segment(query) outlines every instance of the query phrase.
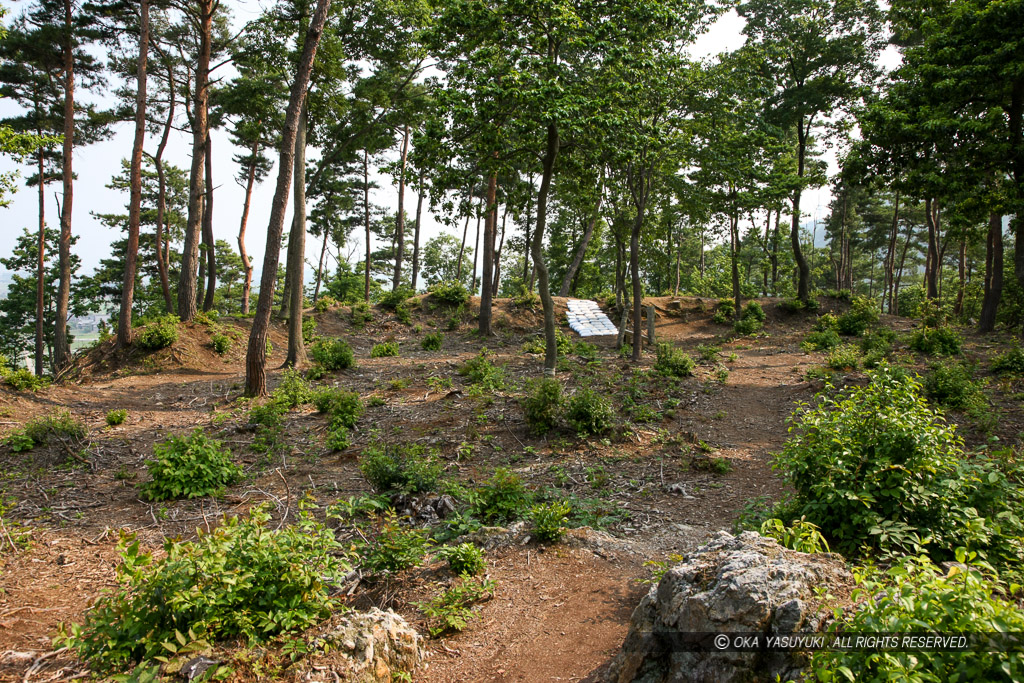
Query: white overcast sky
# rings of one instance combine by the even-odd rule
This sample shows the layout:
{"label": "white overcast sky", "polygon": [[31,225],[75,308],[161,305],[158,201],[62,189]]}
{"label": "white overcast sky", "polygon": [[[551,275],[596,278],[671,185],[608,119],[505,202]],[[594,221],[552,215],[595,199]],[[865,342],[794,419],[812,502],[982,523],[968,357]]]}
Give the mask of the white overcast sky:
{"label": "white overcast sky", "polygon": [[[121,231],[104,226],[90,214],[123,211],[127,201],[127,194],[104,187],[119,170],[121,160],[130,155],[134,127],[132,121],[117,124],[114,136],[105,142],[75,150],[74,165],[76,176],[73,209],[73,232],[79,236],[77,251],[82,260],[81,274],[90,273],[109,252],[110,244]],[[236,168],[230,157],[238,150],[230,145],[226,130],[213,131],[214,227],[215,237],[235,245],[244,195],[243,189],[234,181]],[[9,254],[23,228],[35,231],[37,224],[37,195],[34,189],[21,187],[8,209],[0,209],[0,256]],[[267,224],[277,171],[276,167],[254,193],[247,233],[247,249],[254,262],[257,282],[265,248]],[[742,21],[733,11],[724,15],[697,41],[692,50],[694,56],[708,56],[736,49],[743,44]],[[191,137],[183,133],[173,134],[165,156],[168,161],[187,170],[190,164]],[[259,15],[263,3],[253,0],[228,0],[236,27]],[[393,211],[397,203],[397,191],[389,177],[378,177],[374,202]],[[806,211],[816,218],[822,214],[829,199],[828,188],[808,191],[805,197]],[[47,207],[48,225],[57,225],[55,191],[60,192],[59,185],[48,188]],[[423,241],[445,229],[434,217],[427,215],[425,202]],[[0,0],[0,4],[8,8],[8,21],[28,3],[9,0]],[[315,263],[319,256],[319,241],[307,239],[307,258]],[[0,99],[0,118],[15,114],[18,105]],[[345,251],[365,252],[360,235],[355,234]],[[18,167],[11,159],[0,158],[0,173]],[[410,192],[406,199],[407,212],[415,211],[416,195]],[[157,140],[149,139],[146,148],[154,151]]]}

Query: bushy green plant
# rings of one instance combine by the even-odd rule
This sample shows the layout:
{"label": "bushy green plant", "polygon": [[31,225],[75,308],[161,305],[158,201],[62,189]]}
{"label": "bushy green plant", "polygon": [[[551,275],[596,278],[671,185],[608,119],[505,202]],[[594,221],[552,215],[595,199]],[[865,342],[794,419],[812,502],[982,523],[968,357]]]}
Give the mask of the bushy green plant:
{"label": "bushy green plant", "polygon": [[555,543],[563,536],[571,509],[570,503],[563,501],[555,501],[533,506],[530,511],[529,516],[533,529],[533,535],[540,543]]}
{"label": "bushy green plant", "polygon": [[654,367],[655,371],[665,376],[683,377],[692,375],[695,364],[694,359],[670,342],[658,343],[656,349],[657,359]]}
{"label": "bushy green plant", "polygon": [[505,380],[505,370],[503,366],[494,366],[489,359],[491,354],[485,346],[478,355],[465,362],[458,370],[459,374],[465,376],[469,382],[487,391],[497,391],[504,388]]}
{"label": "bushy green plant", "polygon": [[34,418],[25,423],[24,427],[11,433],[3,442],[13,451],[18,452],[32,450],[33,448],[46,445],[53,439],[64,443],[69,447],[79,447],[88,435],[88,430],[83,422],[74,417],[68,410],[58,410],[46,415]]}
{"label": "bushy green plant", "polygon": [[750,335],[761,330],[766,319],[766,315],[758,302],[754,301],[750,301],[745,306],[739,318],[734,322],[734,330],[737,334],[744,335]]}
{"label": "bushy green plant", "polygon": [[134,344],[145,350],[158,350],[172,345],[178,338],[179,318],[174,315],[165,315],[150,322],[136,332]]}
{"label": "bushy green plant", "polygon": [[807,334],[801,344],[801,348],[806,352],[829,350],[836,348],[842,343],[839,335],[833,328],[819,331],[813,331]]}
{"label": "bushy green plant", "polygon": [[518,475],[505,468],[498,468],[487,482],[475,489],[472,504],[474,515],[488,523],[505,523],[521,518],[532,500],[531,494]]}
{"label": "bushy green plant", "polygon": [[1014,346],[1013,348],[1003,353],[996,355],[991,362],[991,369],[993,373],[1003,375],[1024,375],[1024,350],[1019,346]]}
{"label": "bushy green plant", "polygon": [[[560,329],[556,327],[555,331],[556,345],[557,352],[559,356],[566,356],[573,352],[574,346],[572,339]],[[546,351],[546,339],[544,335],[538,335],[523,344],[522,349],[524,353],[535,354],[544,354]]]}
{"label": "bushy green plant", "polygon": [[971,482],[957,467],[963,458],[962,441],[945,421],[920,398],[920,387],[913,379],[883,364],[868,374],[868,386],[850,387],[833,395],[830,387],[818,395],[816,406],[802,405],[791,419],[791,437],[776,458],[776,467],[795,490],[794,513],[817,525],[844,552],[854,552],[862,547],[911,548],[931,540],[938,552],[972,541],[979,542],[977,512],[967,504]]}
{"label": "bushy green plant", "polygon": [[817,317],[814,326],[815,331],[823,332],[831,330],[838,332],[839,328],[839,321],[837,316],[831,313],[826,313]]}
{"label": "bushy green plant", "polygon": [[813,653],[811,667],[821,681],[853,680],[869,682],[900,681],[919,683],[938,681],[1015,681],[1024,679],[1024,657],[1018,647],[1007,647],[1008,635],[994,647],[985,647],[986,636],[1021,632],[1024,628],[1024,611],[999,596],[982,563],[972,562],[972,555],[960,550],[956,559],[970,563],[943,572],[926,557],[908,557],[883,572],[873,566],[854,571],[857,586],[852,595],[855,605],[830,626],[831,632],[874,633],[911,633],[915,632],[977,634],[978,641],[966,651],[945,651],[938,647],[907,651],[866,649],[820,650]]}
{"label": "bushy green plant", "polygon": [[615,412],[609,400],[589,386],[584,386],[577,390],[575,394],[568,400],[565,417],[570,427],[579,434],[595,435],[604,433],[614,426]]}
{"label": "bushy green plant", "polygon": [[758,322],[763,323],[766,321],[766,314],[760,304],[756,301],[750,301],[744,306],[741,318],[752,318],[757,320]]}
{"label": "bushy green plant", "polygon": [[527,424],[531,432],[537,435],[545,434],[556,426],[564,401],[561,384],[555,378],[544,378],[531,381],[528,386],[527,393],[522,402]]}
{"label": "bushy green plant", "polygon": [[360,566],[371,575],[378,575],[385,572],[392,573],[420,565],[426,555],[431,543],[427,530],[418,528],[402,523],[393,510],[389,510],[384,515],[380,529],[372,541],[360,548]]}
{"label": "bushy green plant", "polygon": [[[158,558],[142,550],[135,536],[123,536],[119,546],[122,562],[117,565],[118,589],[101,597],[87,613],[84,624],[72,626],[65,642],[96,670],[105,674],[125,670],[136,664],[174,653],[191,630],[196,636],[217,639],[243,637],[252,642],[264,641],[280,633],[302,630],[326,618],[337,605],[328,595],[350,569],[341,546],[330,530],[314,520],[304,505],[297,524],[274,530],[267,527],[271,517],[265,506],[256,506],[247,518],[230,517],[208,534],[199,528],[196,542],[164,541],[165,556]],[[170,653],[165,644],[173,644]]]}
{"label": "bushy green plant", "polygon": [[126,409],[112,409],[105,415],[105,421],[108,426],[115,426],[123,424],[127,418],[128,412]]}
{"label": "bushy green plant", "polygon": [[346,369],[351,367],[355,364],[354,354],[350,346],[345,340],[338,338],[325,338],[321,337],[314,342],[310,350],[310,354],[314,361],[328,371],[334,371]]}
{"label": "bushy green plant", "polygon": [[292,368],[286,368],[283,373],[281,381],[272,394],[272,400],[289,409],[296,408],[309,402],[312,397],[312,391],[309,384],[299,371]]}
{"label": "bushy green plant", "polygon": [[421,493],[433,490],[436,486],[441,475],[442,468],[435,451],[418,444],[386,444],[374,443],[364,450],[359,462],[360,470],[374,489],[379,492]]}
{"label": "bushy green plant", "polygon": [[371,358],[388,357],[395,357],[399,356],[399,345],[397,341],[389,341],[376,344],[372,347],[370,356]]}
{"label": "bushy green plant", "polygon": [[833,370],[846,371],[851,371],[855,370],[859,367],[860,359],[860,355],[857,347],[848,344],[837,347],[826,356],[826,365]]}
{"label": "bushy green plant", "polygon": [[232,345],[232,338],[224,333],[216,332],[211,335],[211,346],[216,353],[220,355],[223,355],[229,351]]}
{"label": "bushy green plant", "polygon": [[463,575],[455,585],[429,601],[417,603],[418,607],[428,619],[428,631],[433,638],[447,633],[463,631],[475,615],[471,606],[492,596],[496,583],[489,579],[475,579]]}
{"label": "bushy green plant", "polygon": [[810,553],[830,552],[828,544],[818,527],[802,518],[793,520],[790,526],[786,526],[782,520],[777,518],[771,518],[762,523],[760,530],[761,535],[778,541],[782,546],[799,552]]}
{"label": "bushy green plant", "polygon": [[720,346],[710,345],[702,345],[697,345],[697,350],[702,360],[706,362],[713,363],[716,361],[721,351]]}
{"label": "bushy green plant", "polygon": [[27,368],[19,368],[15,370],[6,370],[2,376],[5,383],[15,391],[37,391],[46,387],[51,383],[48,377],[36,375]]}
{"label": "bushy green plant", "polygon": [[957,331],[948,325],[935,328],[926,326],[916,330],[911,334],[908,345],[911,349],[929,355],[958,355],[961,351],[963,340]]}
{"label": "bushy green plant", "polygon": [[211,439],[198,427],[186,437],[173,435],[161,442],[154,444],[153,450],[155,458],[146,463],[152,479],[141,487],[144,497],[153,501],[183,498],[193,498],[215,494],[225,486],[238,480],[242,470],[231,461],[231,451],[219,441]]}
{"label": "bushy green plant", "polygon": [[333,307],[337,306],[339,302],[333,297],[329,295],[321,295],[314,304],[314,310],[318,313],[322,314],[328,312]]}
{"label": "bushy green plant", "polygon": [[536,292],[527,290],[524,285],[520,285],[518,292],[513,298],[512,303],[517,308],[529,310],[535,310],[540,307],[541,303],[540,295]]}
{"label": "bushy green plant", "polygon": [[311,401],[318,411],[328,415],[332,423],[336,422],[348,428],[353,428],[364,411],[364,407],[357,392],[347,391],[339,388],[321,387],[313,392]]}
{"label": "bushy green plant", "polygon": [[421,346],[424,350],[431,351],[437,351],[441,349],[443,342],[443,334],[436,331],[426,334],[421,341]]}
{"label": "bushy green plant", "polygon": [[450,570],[457,575],[464,575],[474,576],[483,572],[486,567],[483,550],[471,543],[462,543],[457,545],[442,547],[435,553],[437,557],[446,561]]}
{"label": "bushy green plant", "polygon": [[943,405],[960,410],[985,406],[985,396],[981,391],[983,384],[973,380],[971,368],[962,363],[947,362],[933,364],[924,379],[924,389],[929,398]]}
{"label": "bushy green plant", "polygon": [[428,289],[434,299],[452,306],[458,306],[467,303],[470,297],[470,293],[462,282],[449,281],[434,284]]}
{"label": "bushy green plant", "polygon": [[380,298],[379,303],[382,307],[393,311],[406,302],[411,297],[415,295],[415,291],[411,287],[405,286],[400,287],[386,293]]}
{"label": "bushy green plant", "polygon": [[734,317],[736,313],[736,309],[735,300],[728,298],[722,298],[717,302],[716,313],[722,315],[722,322]]}
{"label": "bushy green plant", "polygon": [[864,333],[870,327],[878,322],[880,315],[878,306],[874,300],[862,295],[858,295],[853,298],[850,308],[844,313],[838,317],[838,329],[841,334],[852,336],[858,336]]}
{"label": "bushy green plant", "polygon": [[304,317],[302,321],[302,329],[301,327],[303,342],[306,344],[311,344],[317,336],[316,329],[317,331],[317,322],[315,318],[311,317]]}
{"label": "bushy green plant", "polygon": [[373,320],[372,312],[369,305],[364,301],[359,301],[351,306],[351,322],[353,326],[360,329]]}

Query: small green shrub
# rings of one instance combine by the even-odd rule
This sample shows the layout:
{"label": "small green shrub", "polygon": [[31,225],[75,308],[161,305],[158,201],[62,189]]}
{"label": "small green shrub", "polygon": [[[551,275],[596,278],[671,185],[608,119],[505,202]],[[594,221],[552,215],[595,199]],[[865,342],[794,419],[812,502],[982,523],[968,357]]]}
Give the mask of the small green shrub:
{"label": "small green shrub", "polygon": [[413,527],[402,523],[392,509],[385,513],[379,533],[372,540],[360,549],[360,566],[371,575],[378,575],[385,572],[392,573],[421,565],[431,543],[427,530]]}
{"label": "small green shrub", "polygon": [[505,384],[505,371],[503,366],[495,366],[489,361],[490,354],[485,346],[477,356],[465,362],[458,370],[459,374],[465,376],[469,382],[487,391],[497,391],[503,389]]}
{"label": "small green shrub", "polygon": [[1003,375],[1024,375],[1024,350],[1020,346],[1016,346],[1006,352],[996,355],[991,362],[991,369],[993,373]]}
{"label": "small green shrub", "polygon": [[463,543],[458,545],[443,547],[436,552],[436,556],[446,561],[450,570],[457,575],[466,575],[473,576],[483,573],[486,567],[483,550],[471,543]]}
{"label": "small green shrub", "polygon": [[528,387],[527,394],[522,401],[525,417],[531,432],[537,435],[545,434],[556,426],[564,401],[561,384],[555,378],[544,378],[531,381]]}
{"label": "small green shrub", "polygon": [[117,565],[118,589],[101,597],[87,613],[84,624],[72,626],[65,642],[100,673],[111,673],[175,653],[190,630],[198,638],[225,639],[239,636],[258,643],[283,632],[300,631],[326,618],[338,604],[329,596],[332,586],[338,585],[349,569],[341,544],[335,539],[332,531],[314,520],[304,506],[299,510],[299,523],[274,531],[266,525],[272,518],[264,505],[252,509],[248,518],[228,517],[209,534],[200,528],[196,542],[165,541],[165,556],[158,558],[141,550],[135,536],[123,536],[119,546],[122,562]]}
{"label": "small green shrub", "polygon": [[229,351],[232,345],[232,338],[224,333],[216,332],[211,335],[211,346],[216,353],[220,355],[223,355]]}
{"label": "small green shrub", "polygon": [[134,343],[144,350],[157,350],[171,346],[178,338],[179,318],[174,315],[165,315],[148,323],[137,332]]}
{"label": "small green shrub", "polygon": [[447,633],[463,631],[475,615],[472,609],[473,604],[490,598],[497,583],[489,579],[475,579],[463,575],[455,585],[429,601],[417,603],[418,607],[428,619],[428,631],[433,638]]}
{"label": "small green shrub", "polygon": [[760,535],[775,539],[784,547],[800,552],[813,553],[830,552],[828,544],[818,527],[802,518],[793,520],[791,526],[786,526],[784,522],[777,518],[772,518],[765,521],[760,528]]}
{"label": "small green shrub", "polygon": [[396,317],[403,325],[411,325],[412,321],[411,314],[407,303],[402,303],[397,305],[394,311]]}
{"label": "small green shrub", "polygon": [[[985,572],[983,563],[942,571],[925,557],[909,557],[883,572],[873,567],[857,569],[854,574],[857,585],[852,596],[857,605],[831,625],[829,631],[862,634],[874,633],[936,633],[979,634],[981,646],[971,647],[966,651],[944,651],[938,648],[907,651],[866,649],[820,650],[813,653],[811,667],[821,680],[898,681],[921,683],[936,681],[1015,681],[1024,679],[1024,658],[1017,647],[985,647],[985,634],[1018,633],[1024,630],[1024,611],[997,595],[996,582]],[[970,563],[972,555],[960,550],[956,558]]]}
{"label": "small green shrub", "polygon": [[432,332],[425,335],[421,342],[421,346],[424,350],[431,351],[437,351],[441,349],[443,342],[443,334],[440,332]]}
{"label": "small green shrub", "polygon": [[448,281],[434,284],[428,289],[434,299],[452,306],[458,306],[469,302],[470,294],[465,285],[460,282]]}
{"label": "small green shrub", "polygon": [[351,322],[354,327],[360,329],[373,320],[372,312],[368,304],[363,300],[352,305],[351,310]]}
{"label": "small green shrub", "polygon": [[971,368],[961,363],[946,362],[933,364],[924,380],[924,389],[929,398],[943,405],[953,408],[962,410],[985,407],[986,402],[982,391],[983,383],[973,381]]}
{"label": "small green shrub", "polygon": [[512,304],[517,308],[529,310],[535,310],[541,306],[541,299],[539,294],[535,292],[527,290],[524,285],[520,285],[518,293],[512,300]]}
{"label": "small green shrub", "polygon": [[364,407],[357,393],[337,388],[322,387],[312,393],[311,401],[318,411],[329,416],[331,423],[337,423],[349,428],[353,428],[364,411]]}
{"label": "small green shrub", "polygon": [[397,289],[384,294],[378,302],[384,308],[394,311],[400,306],[404,304],[409,298],[415,295],[415,291],[410,287],[406,286],[402,286]]}
{"label": "small green shrub", "polygon": [[329,295],[321,295],[314,304],[314,310],[318,313],[322,314],[327,312],[332,308],[338,305],[339,302],[333,297]]}
{"label": "small green shrub", "polygon": [[281,382],[272,393],[272,400],[277,403],[289,409],[296,408],[309,402],[312,397],[312,391],[309,384],[299,371],[292,368],[286,368],[283,373]]}
{"label": "small green shrub", "polygon": [[[556,327],[555,331],[556,345],[557,352],[559,356],[566,356],[573,352],[574,348],[574,344],[571,338],[560,329]],[[529,341],[524,343],[522,347],[522,352],[530,354],[544,354],[546,351],[546,337],[541,333]]]}
{"label": "small green shrub", "polygon": [[225,486],[237,481],[241,475],[241,471],[231,460],[231,452],[219,442],[206,436],[202,429],[198,428],[185,437],[172,436],[162,442],[154,444],[153,450],[155,459],[146,462],[152,480],[142,486],[143,495],[149,500],[156,501],[183,498],[195,498],[217,493]]}
{"label": "small green shrub", "polygon": [[749,317],[744,317],[735,321],[733,326],[734,332],[740,335],[751,335],[761,330],[764,325],[755,318]]}
{"label": "small green shrub", "polygon": [[579,389],[567,402],[566,419],[570,427],[579,434],[587,434],[594,435],[604,433],[614,426],[615,412],[609,400],[590,387],[585,386]]}
{"label": "small green shrub", "polygon": [[723,321],[735,317],[736,311],[735,301],[730,298],[722,298],[717,302],[716,313],[721,314]]}
{"label": "small green shrub", "polygon": [[854,371],[859,367],[860,361],[860,355],[857,347],[847,344],[834,349],[826,358],[826,365],[833,370],[846,371]]}
{"label": "small green shrub", "polygon": [[702,360],[706,362],[712,363],[716,362],[721,351],[720,347],[712,345],[698,345],[697,350]]}
{"label": "small green shrub", "polygon": [[749,301],[744,307],[741,317],[744,318],[752,318],[761,323],[766,322],[766,314],[760,304],[756,301]]}
{"label": "small green shrub", "polygon": [[49,378],[42,376],[38,376],[26,368],[19,368],[15,370],[8,370],[3,373],[3,381],[15,391],[37,391],[46,387],[50,384]]}
{"label": "small green shrub", "polygon": [[831,313],[826,313],[817,317],[814,326],[815,331],[823,332],[831,330],[838,332],[839,328],[839,321],[837,316]]}
{"label": "small green shrub", "polygon": [[540,543],[555,543],[563,536],[571,509],[570,504],[564,500],[536,505],[531,508],[529,516],[533,526],[533,535]]}
{"label": "small green shrub", "polygon": [[65,410],[61,410],[32,419],[25,423],[24,427],[11,433],[4,442],[12,451],[19,452],[28,451],[40,446],[45,446],[53,439],[64,443],[69,447],[76,448],[81,446],[88,436],[88,430],[84,423],[72,416],[70,412]]}
{"label": "small green shrub", "polygon": [[123,424],[127,418],[128,412],[126,409],[112,409],[106,414],[105,419],[107,426],[115,426]]}
{"label": "small green shrub", "polygon": [[380,493],[397,492],[408,494],[425,492],[434,490],[441,476],[442,468],[435,451],[420,445],[397,445],[376,443],[367,447],[360,458],[359,464],[360,470],[374,489]]}
{"label": "small green shrub", "polygon": [[658,344],[656,349],[657,359],[654,367],[655,371],[665,376],[683,377],[692,375],[696,362],[687,354],[673,344],[665,342]]}
{"label": "small green shrub", "polygon": [[311,317],[304,317],[302,321],[302,329],[301,327],[303,342],[306,344],[311,344],[317,336],[316,329],[317,331],[317,322],[315,318]]}
{"label": "small green shrub", "polygon": [[913,332],[908,343],[911,349],[929,355],[958,355],[961,351],[963,341],[958,332],[951,327],[945,326],[934,328],[925,326]]}
{"label": "small green shrub", "polygon": [[487,482],[475,489],[472,504],[474,515],[488,523],[506,523],[521,518],[531,502],[532,496],[519,476],[504,468],[498,468]]}
{"label": "small green shrub", "polygon": [[827,329],[820,331],[813,331],[806,335],[800,346],[806,352],[836,349],[841,343],[841,339],[838,333],[832,329]]}
{"label": "small green shrub", "polygon": [[850,308],[838,318],[838,329],[841,334],[852,336],[858,336],[862,334],[871,326],[877,323],[880,316],[879,309],[875,301],[865,296],[859,295],[853,298]]}
{"label": "small green shrub", "polygon": [[314,342],[310,350],[310,354],[316,363],[328,371],[334,371],[346,369],[354,366],[355,360],[353,351],[347,342],[341,338],[330,339],[321,337]]}
{"label": "small green shrub", "polygon": [[370,356],[371,358],[390,357],[395,357],[399,356],[399,345],[397,341],[390,341],[376,344],[372,347]]}

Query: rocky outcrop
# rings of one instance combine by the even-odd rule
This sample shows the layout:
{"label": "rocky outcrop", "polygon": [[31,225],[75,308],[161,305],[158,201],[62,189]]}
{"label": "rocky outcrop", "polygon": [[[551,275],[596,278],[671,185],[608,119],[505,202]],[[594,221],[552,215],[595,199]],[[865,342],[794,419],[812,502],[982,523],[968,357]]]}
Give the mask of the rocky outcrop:
{"label": "rocky outcrop", "polygon": [[818,630],[822,627],[817,588],[834,591],[853,583],[841,557],[833,554],[806,554],[785,549],[776,542],[749,531],[736,536],[721,531],[714,539],[689,555],[679,565],[667,571],[659,583],[642,600],[633,613],[624,646],[611,665],[605,681],[617,683],[717,682],[795,680],[804,663],[802,654],[776,651],[725,651],[715,648],[713,634],[746,633],[781,635]]}
{"label": "rocky outcrop", "polygon": [[306,639],[309,654],[290,668],[288,678],[293,681],[314,682],[390,683],[399,679],[403,672],[411,675],[423,659],[422,637],[400,616],[392,611],[383,611],[375,608],[365,612],[348,612],[339,614],[307,634]]}

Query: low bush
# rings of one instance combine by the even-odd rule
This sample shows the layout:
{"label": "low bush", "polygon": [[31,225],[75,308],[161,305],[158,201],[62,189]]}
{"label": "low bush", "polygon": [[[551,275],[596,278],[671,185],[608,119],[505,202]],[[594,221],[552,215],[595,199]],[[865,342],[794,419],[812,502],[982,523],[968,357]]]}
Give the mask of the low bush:
{"label": "low bush", "polygon": [[143,494],[148,500],[157,501],[182,498],[194,498],[218,493],[225,486],[238,481],[242,470],[231,461],[231,451],[220,442],[206,436],[202,429],[198,428],[185,437],[173,436],[153,446],[155,459],[146,463],[152,479],[141,487]]}
{"label": "low bush", "polygon": [[364,407],[358,393],[337,388],[322,387],[312,392],[311,401],[319,412],[328,415],[332,423],[336,422],[348,428],[353,428],[364,411]]}
{"label": "low bush", "polygon": [[489,480],[474,490],[472,504],[473,514],[488,523],[506,523],[521,518],[527,510],[532,499],[532,495],[518,475],[505,468],[498,468]]}
{"label": "low bush", "polygon": [[568,424],[577,434],[592,435],[602,434],[614,426],[615,418],[615,412],[609,400],[590,387],[581,387],[568,401],[565,417]]}
{"label": "low bush", "polygon": [[877,323],[880,317],[879,308],[875,301],[865,296],[859,295],[854,297],[849,310],[838,317],[838,331],[842,334],[850,336],[858,336],[866,332],[868,328]]}
{"label": "low bush", "polygon": [[956,330],[948,326],[933,328],[926,326],[912,332],[908,344],[911,349],[928,355],[957,355],[961,352],[962,344],[962,338]]}
{"label": "low bush", "polygon": [[817,317],[814,326],[814,331],[825,332],[830,330],[838,332],[839,328],[839,321],[837,316],[831,313],[826,313]]}
{"label": "low bush", "polygon": [[477,356],[465,362],[458,370],[459,374],[465,376],[469,382],[487,391],[497,391],[503,389],[505,384],[505,370],[503,366],[495,366],[489,361],[490,354],[485,346]]}
{"label": "low bush", "polygon": [[784,547],[800,552],[813,553],[829,552],[828,544],[818,527],[802,518],[793,520],[790,526],[786,526],[784,522],[777,518],[772,518],[765,521],[760,528],[760,535],[775,539]]}
{"label": "low bush", "polygon": [[105,421],[108,426],[117,426],[123,424],[127,418],[128,412],[126,409],[113,409],[108,411],[105,417]]}
{"label": "low bush", "polygon": [[318,336],[316,332],[317,328],[317,322],[315,318],[311,317],[304,317],[302,321],[302,325],[301,329],[303,341],[306,344],[311,344],[316,338]]}
{"label": "low bush", "polygon": [[312,397],[312,391],[309,384],[299,371],[292,368],[286,368],[283,373],[281,381],[272,393],[272,400],[288,409],[296,408],[309,402]]}
{"label": "low bush", "polygon": [[860,355],[857,347],[849,344],[836,347],[826,358],[826,365],[833,370],[846,371],[854,371],[859,367],[860,361]]}
{"label": "low bush", "polygon": [[19,368],[15,370],[5,370],[1,377],[7,385],[16,391],[37,391],[46,387],[51,383],[48,377],[36,375],[27,368]]}
{"label": "low bush", "polygon": [[338,338],[325,338],[321,337],[315,341],[310,350],[310,354],[316,363],[328,371],[334,371],[346,369],[354,366],[355,362],[354,354],[350,346],[345,340]]}
{"label": "low bush", "polygon": [[216,353],[220,355],[223,355],[229,351],[232,345],[232,338],[224,333],[216,332],[211,335],[211,346]]}
{"label": "low bush", "polygon": [[522,401],[526,422],[532,434],[539,435],[545,434],[556,426],[564,403],[564,398],[561,384],[554,378],[533,379],[528,385],[527,393]]}
{"label": "low bush", "polygon": [[[574,344],[571,338],[560,329],[556,327],[555,331],[556,345],[558,355],[562,356],[566,356],[570,354],[574,351]],[[524,343],[522,347],[522,352],[530,354],[544,354],[546,351],[546,339],[544,335],[540,334],[529,341]]]}
{"label": "low bush", "polygon": [[111,673],[175,653],[190,632],[197,638],[223,639],[241,637],[253,642],[262,642],[280,633],[303,630],[327,617],[338,606],[329,594],[350,569],[342,548],[331,530],[316,522],[304,507],[300,508],[298,523],[275,531],[266,526],[271,518],[266,506],[256,506],[247,518],[230,517],[208,534],[199,528],[196,542],[165,541],[163,558],[142,551],[135,536],[123,536],[119,546],[122,562],[116,566],[118,589],[101,597],[86,614],[84,625],[72,625],[65,642],[100,673]]}
{"label": "low bush", "polygon": [[924,379],[924,389],[929,398],[943,405],[960,410],[983,407],[986,402],[982,391],[983,383],[974,381],[972,377],[972,369],[963,363],[946,362],[933,364]]}
{"label": "low bush", "polygon": [[489,579],[474,579],[468,576],[462,576],[455,585],[429,601],[417,603],[418,607],[428,619],[428,631],[433,638],[447,633],[463,631],[475,615],[472,609],[473,604],[492,597],[496,583]]}
{"label": "low bush", "polygon": [[657,359],[654,368],[656,372],[665,376],[683,377],[692,375],[696,363],[690,356],[674,345],[666,342],[658,344],[656,349]]}
{"label": "low bush", "polygon": [[374,319],[369,305],[364,300],[351,305],[351,324],[359,330]]}
{"label": "low bush", "polygon": [[326,313],[332,308],[338,305],[339,302],[333,297],[329,295],[321,295],[314,304],[314,310],[318,313]]}
{"label": "low bush", "polygon": [[561,539],[565,530],[565,526],[568,522],[568,516],[571,512],[571,505],[565,501],[556,501],[533,506],[530,510],[529,516],[533,529],[532,534],[540,543],[554,543]]}
{"label": "low bush", "polygon": [[12,451],[19,452],[28,451],[38,447],[47,445],[52,439],[61,442],[68,448],[79,448],[88,436],[88,430],[83,422],[72,416],[69,411],[61,410],[29,420],[22,428],[14,431],[3,441]]}
{"label": "low bush", "polygon": [[179,321],[178,317],[174,315],[166,315],[153,320],[136,332],[134,344],[145,350],[157,350],[171,346],[178,339]]}
{"label": "low bush", "polygon": [[443,334],[440,332],[432,332],[425,335],[421,342],[421,346],[424,350],[431,351],[437,351],[442,348],[443,340]]}
{"label": "low bush", "polygon": [[385,512],[379,531],[374,538],[360,549],[360,565],[364,571],[371,575],[378,575],[386,572],[391,573],[418,566],[423,562],[431,543],[427,530],[416,528],[402,522],[392,510]]}
{"label": "low bush", "polygon": [[819,351],[825,351],[834,349],[840,345],[842,341],[838,333],[832,329],[817,331],[813,331],[807,334],[801,344],[801,348],[806,352]]}
{"label": "low bush", "polygon": [[698,345],[697,350],[702,360],[706,362],[712,363],[716,362],[721,351],[720,347],[712,345]]}
{"label": "low bush", "polygon": [[415,295],[415,291],[410,287],[406,286],[402,286],[397,289],[386,293],[379,299],[379,304],[384,308],[394,311],[411,297]]}
{"label": "low bush", "polygon": [[448,281],[434,284],[429,289],[431,296],[436,300],[452,306],[458,306],[469,302],[470,294],[465,285],[460,282]]}
{"label": "low bush", "polygon": [[399,345],[397,341],[377,343],[372,347],[370,356],[371,358],[390,357],[395,357],[399,356]]}
{"label": "low bush", "polygon": [[[865,649],[819,650],[812,655],[811,667],[821,680],[902,681],[921,683],[936,681],[1015,681],[1024,679],[1024,658],[1017,647],[1007,647],[1006,634],[1024,631],[1024,610],[1001,598],[983,563],[972,563],[971,554],[959,551],[956,560],[970,564],[953,566],[949,571],[942,570],[925,557],[907,557],[885,571],[872,567],[858,569],[854,573],[857,586],[853,593],[855,605],[833,623],[829,631],[861,634],[929,632],[934,633],[979,634],[966,651],[945,651],[939,648],[906,651]],[[989,638],[995,638],[994,647],[985,647]]]}
{"label": "low bush", "polygon": [[394,492],[406,494],[421,493],[434,490],[442,473],[442,467],[437,457],[437,452],[420,445],[407,445],[374,443],[364,450],[359,462],[360,471],[376,491],[382,493],[390,493]]}
{"label": "low bush", "polygon": [[991,362],[991,369],[993,373],[1003,375],[1024,375],[1024,350],[1020,346],[1016,346],[1006,352],[996,355]]}
{"label": "low bush", "polygon": [[473,576],[483,573],[486,567],[483,550],[471,543],[463,543],[458,545],[442,547],[435,553],[437,557],[446,561],[450,570],[457,575],[466,575]]}
{"label": "low bush", "polygon": [[535,310],[541,306],[541,299],[539,294],[533,291],[529,291],[522,285],[520,285],[518,294],[513,298],[512,303],[517,308],[529,310]]}

